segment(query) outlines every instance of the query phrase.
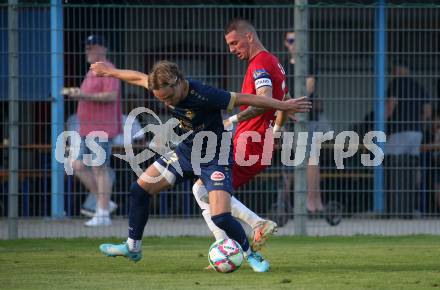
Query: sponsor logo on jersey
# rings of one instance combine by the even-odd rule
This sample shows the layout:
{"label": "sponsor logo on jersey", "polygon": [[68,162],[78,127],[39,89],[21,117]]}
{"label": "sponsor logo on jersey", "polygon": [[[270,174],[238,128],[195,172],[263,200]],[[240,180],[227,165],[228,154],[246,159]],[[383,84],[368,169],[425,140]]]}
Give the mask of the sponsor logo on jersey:
{"label": "sponsor logo on jersey", "polygon": [[272,87],[272,84],[271,79],[267,78],[261,78],[257,80],[255,80],[255,88],[257,89],[264,86],[268,86]]}
{"label": "sponsor logo on jersey", "polygon": [[254,80],[256,80],[260,78],[270,78],[270,75],[266,70],[262,69],[258,69],[253,72],[253,76]]}
{"label": "sponsor logo on jersey", "polygon": [[212,179],[210,180],[217,181],[221,181],[225,179],[225,175],[221,172],[220,171],[216,171],[212,173],[210,177]]}

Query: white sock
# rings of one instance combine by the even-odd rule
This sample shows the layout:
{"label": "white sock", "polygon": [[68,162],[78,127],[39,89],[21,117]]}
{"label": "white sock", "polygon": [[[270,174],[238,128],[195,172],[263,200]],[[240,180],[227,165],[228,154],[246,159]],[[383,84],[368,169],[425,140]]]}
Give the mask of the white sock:
{"label": "white sock", "polygon": [[238,218],[253,228],[255,227],[257,223],[264,220],[248,208],[246,206],[233,196],[232,196],[231,200],[231,204],[232,216]]}
{"label": "white sock", "polygon": [[[257,224],[259,222],[264,220],[248,208],[246,206],[233,196],[232,195],[231,202],[231,211],[232,209],[231,215],[241,220],[246,223],[253,229]],[[205,196],[208,194],[205,186],[201,186],[196,183],[193,187],[193,194],[195,198],[202,210],[209,210],[209,204],[201,200],[203,196]],[[211,228],[207,219],[204,213],[204,218],[214,235],[215,235],[214,231]],[[211,221],[212,224],[217,228]]]}
{"label": "white sock", "polygon": [[227,238],[227,236],[225,232],[214,224],[211,218],[211,216],[209,204],[201,200],[201,196],[202,197],[207,194],[207,192],[205,186],[201,186],[196,183],[193,187],[193,194],[198,204],[202,210],[202,215],[208,227],[213,234],[216,240],[219,240]]}
{"label": "white sock", "polygon": [[97,207],[96,214],[97,217],[109,217],[110,213],[108,209],[103,209],[99,207]]}
{"label": "white sock", "polygon": [[209,204],[205,202],[201,199],[204,195],[208,194],[204,185],[201,186],[196,183],[193,186],[192,191],[195,198],[199,206],[202,210],[208,210],[210,209]]}
{"label": "white sock", "polygon": [[228,238],[227,234],[221,229],[215,225],[211,218],[211,214],[209,209],[202,211],[202,214],[208,227],[213,234],[216,240],[216,241]]}
{"label": "white sock", "polygon": [[134,240],[130,238],[127,238],[127,242],[128,246],[130,252],[137,252],[141,251],[142,240]]}

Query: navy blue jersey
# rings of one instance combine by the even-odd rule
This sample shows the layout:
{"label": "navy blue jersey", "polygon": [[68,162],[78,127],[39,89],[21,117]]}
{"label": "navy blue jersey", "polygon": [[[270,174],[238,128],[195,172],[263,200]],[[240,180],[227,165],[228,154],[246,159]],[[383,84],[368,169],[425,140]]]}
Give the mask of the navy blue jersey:
{"label": "navy blue jersey", "polygon": [[[217,148],[216,152],[218,152],[220,147],[222,134],[225,130],[224,129],[223,120],[221,110],[231,110],[234,103],[235,96],[230,92],[214,88],[210,86],[206,85],[199,81],[193,80],[188,80],[189,84],[189,91],[187,96],[174,107],[170,107],[172,115],[180,121],[180,125],[181,135],[189,131],[193,130],[193,133],[191,134],[182,142],[188,150],[192,149],[194,136],[201,131],[209,131],[214,133],[217,137]],[[207,148],[203,148],[202,153],[203,151]]]}
{"label": "navy blue jersey", "polygon": [[[169,106],[172,115],[180,121],[180,136],[191,131],[193,132],[185,139],[172,151],[160,157],[155,163],[158,169],[170,172],[174,180],[169,179],[170,184],[176,184],[181,182],[184,178],[197,176],[201,179],[208,191],[221,190],[232,193],[231,171],[232,157],[231,138],[233,133],[224,131],[223,120],[221,110],[231,110],[235,101],[235,94],[225,91],[217,89],[194,80],[188,80],[189,84],[189,88],[188,95],[175,106]],[[206,162],[196,161],[197,165],[195,168],[192,154],[194,143],[194,138],[201,131],[210,132],[211,138],[216,136],[215,153],[212,160]],[[207,143],[204,139],[201,147],[194,150],[200,151],[196,158],[205,156],[207,149]],[[229,136],[226,145],[230,152],[221,152],[222,138],[224,134]]]}

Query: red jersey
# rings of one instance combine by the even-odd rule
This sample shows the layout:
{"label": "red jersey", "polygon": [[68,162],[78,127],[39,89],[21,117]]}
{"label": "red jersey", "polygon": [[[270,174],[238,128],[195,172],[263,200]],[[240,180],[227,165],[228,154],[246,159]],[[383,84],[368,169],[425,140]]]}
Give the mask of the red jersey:
{"label": "red jersey", "polygon": [[[256,131],[261,137],[261,142],[254,142],[248,137],[246,147],[244,148],[245,156],[244,160],[248,160],[250,155],[255,155],[260,156],[256,164],[249,166],[242,166],[236,163],[233,166],[233,187],[236,189],[247,182],[267,167],[267,165],[260,164],[263,151],[266,130],[273,125],[275,117],[275,110],[267,110],[264,114],[243,122],[239,122],[236,131],[234,138],[234,160],[236,160],[238,139],[241,134],[247,131]],[[256,89],[269,85],[272,89],[272,97],[278,100],[282,100],[288,91],[286,84],[286,79],[284,70],[278,60],[275,56],[266,51],[262,51],[250,60],[248,68],[242,86],[242,93],[247,94],[256,94]],[[240,106],[241,112],[249,106]],[[273,151],[273,145],[271,151]]]}
{"label": "red jersey", "polygon": [[[250,60],[249,64],[242,86],[242,94],[256,94],[256,90],[261,87],[266,86],[272,87],[272,97],[278,100],[282,100],[288,91],[284,70],[279,62],[278,58],[266,51],[262,51]],[[256,131],[261,135],[263,140],[267,128],[273,125],[275,117],[275,110],[267,110],[265,113],[249,120],[238,123],[234,139],[237,139],[240,134],[245,131]],[[244,105],[240,107],[240,111],[245,110],[248,106]]]}

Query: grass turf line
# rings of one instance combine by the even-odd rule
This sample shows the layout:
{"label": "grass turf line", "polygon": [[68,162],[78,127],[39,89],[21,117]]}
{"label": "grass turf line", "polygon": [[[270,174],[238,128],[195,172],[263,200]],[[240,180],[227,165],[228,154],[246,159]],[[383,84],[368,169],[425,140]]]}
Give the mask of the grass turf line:
{"label": "grass turf line", "polygon": [[143,243],[144,258],[137,265],[122,258],[107,258],[98,251],[99,244],[106,242],[118,243],[122,240],[110,239],[64,239],[0,241],[0,289],[172,289],[339,289],[440,289],[440,245],[438,236],[385,237],[358,236],[356,237],[328,237],[322,238],[300,237],[276,237],[269,241],[268,247],[262,252],[271,263],[271,273],[254,273],[245,262],[237,272],[230,274],[223,274],[202,270],[207,264],[207,252],[212,240],[207,238],[146,238]]}

